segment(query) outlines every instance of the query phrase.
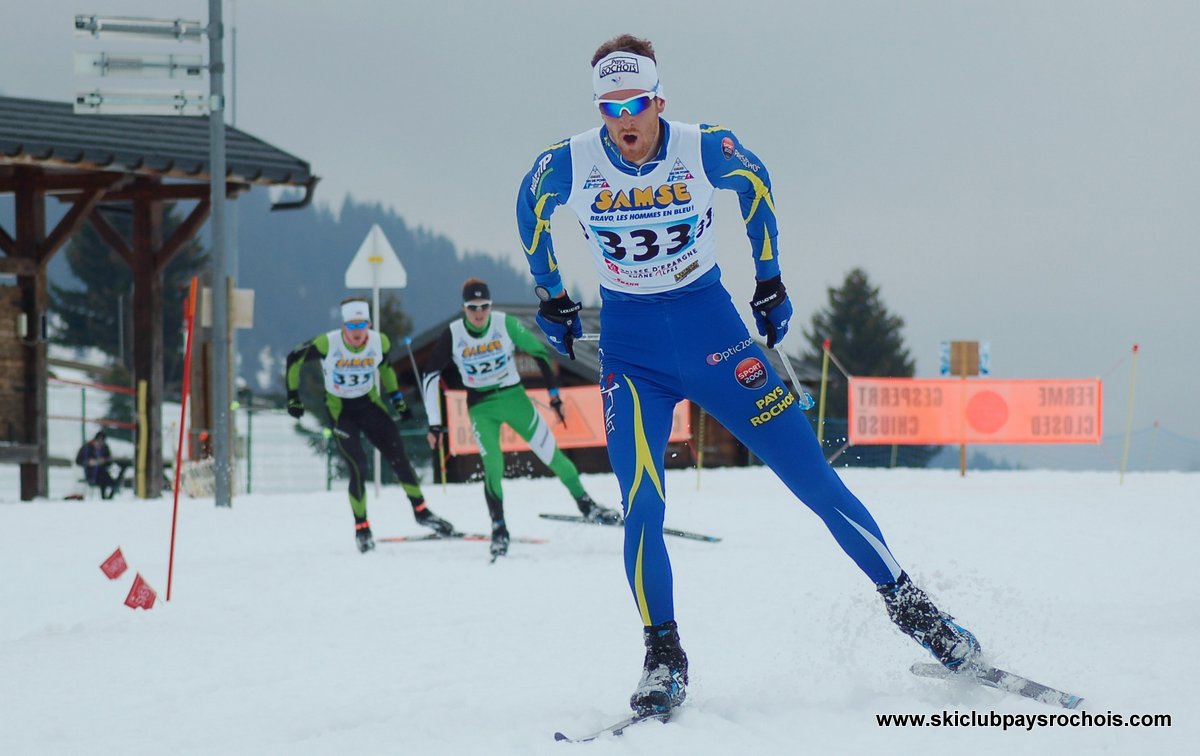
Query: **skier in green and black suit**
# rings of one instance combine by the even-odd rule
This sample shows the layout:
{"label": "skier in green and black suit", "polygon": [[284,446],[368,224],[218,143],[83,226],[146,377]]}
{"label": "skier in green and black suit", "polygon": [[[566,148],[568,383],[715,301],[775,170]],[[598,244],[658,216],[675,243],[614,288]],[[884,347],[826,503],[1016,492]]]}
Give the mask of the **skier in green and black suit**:
{"label": "skier in green and black suit", "polygon": [[286,365],[287,411],[299,419],[305,412],[299,394],[301,365],[307,360],[319,360],[323,371],[326,401],[338,449],[350,467],[349,497],[355,520],[357,546],[362,553],[373,549],[374,543],[367,517],[365,479],[367,460],[360,438],[360,432],[366,436],[396,473],[412,506],[416,521],[442,535],[452,535],[455,531],[451,524],[433,514],[427,506],[393,420],[381,399],[375,376],[377,368],[381,386],[398,414],[406,420],[413,416],[399,388],[390,357],[390,341],[387,336],[370,329],[370,311],[367,302],[353,297],[340,303],[344,327],[317,336],[294,349],[288,356]]}
{"label": "skier in green and black suit", "polygon": [[440,384],[441,373],[453,364],[467,390],[468,409],[484,466],[485,497],[492,524],[492,556],[506,555],[509,537],[504,517],[502,486],[504,463],[500,443],[501,425],[506,423],[530,445],[536,456],[551,469],[566,486],[584,517],[599,523],[615,524],[621,521],[619,512],[600,506],[586,493],[574,464],[558,448],[550,429],[525,393],[515,361],[516,349],[533,356],[542,372],[551,398],[549,403],[561,421],[565,421],[556,380],[544,342],[529,332],[515,317],[491,309],[490,287],[474,277],[463,284],[463,318],[451,323],[442,334],[426,366],[423,393],[430,424],[429,445],[436,448],[445,429],[441,413]]}

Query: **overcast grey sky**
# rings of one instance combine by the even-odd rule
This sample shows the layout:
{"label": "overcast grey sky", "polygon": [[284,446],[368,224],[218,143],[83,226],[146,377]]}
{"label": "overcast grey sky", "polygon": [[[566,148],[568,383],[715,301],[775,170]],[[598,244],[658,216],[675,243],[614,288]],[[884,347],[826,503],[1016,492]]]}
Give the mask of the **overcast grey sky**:
{"label": "overcast grey sky", "polygon": [[[1200,371],[1200,249],[1200,4],[1193,0],[1122,2],[1083,0],[744,2],[410,2],[242,0],[225,5],[227,22],[238,26],[237,126],[311,162],[320,183],[317,198],[337,208],[346,193],[393,207],[410,222],[447,236],[464,249],[496,252],[523,266],[513,216],[516,186],[541,147],[596,124],[589,86],[589,55],[603,40],[626,30],[654,41],[670,119],[728,125],[765,162],[773,178],[784,278],[803,324],[853,266],[865,268],[891,310],[902,316],[920,377],[937,375],[939,342],[953,338],[989,341],[993,377],[1104,377],[1106,434],[1123,432],[1130,384],[1130,347],[1140,342],[1134,428],[1160,420],[1167,429],[1200,439],[1200,408],[1194,388]],[[207,19],[206,0],[46,0],[9,3],[0,20],[0,93],[65,101],[75,92],[71,52],[94,44],[71,35],[75,12]],[[753,274],[732,195],[720,199],[724,280],[737,301],[749,300]],[[573,218],[560,211],[554,229],[566,278],[581,294],[594,298],[595,281]]]}

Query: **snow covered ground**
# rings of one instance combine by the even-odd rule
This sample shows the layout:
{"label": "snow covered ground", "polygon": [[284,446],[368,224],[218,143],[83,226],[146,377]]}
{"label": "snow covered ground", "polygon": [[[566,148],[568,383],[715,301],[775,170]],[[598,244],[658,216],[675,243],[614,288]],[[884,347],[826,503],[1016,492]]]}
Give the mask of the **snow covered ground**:
{"label": "snow covered ground", "polygon": [[[875,592],[811,513],[762,468],[707,470],[670,472],[668,525],[723,536],[719,545],[671,539],[678,621],[691,664],[689,699],[675,720],[586,745],[555,744],[552,733],[585,734],[622,718],[642,663],[640,622],[623,575],[620,530],[540,520],[538,512],[571,513],[574,505],[557,480],[507,481],[509,526],[514,536],[544,536],[547,544],[513,545],[508,558],[489,565],[486,544],[459,542],[384,544],[366,556],[356,552],[343,482],[295,493],[286,464],[255,466],[255,492],[218,511],[210,499],[181,499],[171,603],[165,603],[172,506],[171,498],[62,501],[76,472],[55,468],[49,501],[19,502],[15,466],[0,467],[0,753],[7,754],[666,754],[1022,754],[1077,753],[1150,754],[1191,751],[1198,738],[1200,602],[1191,556],[1200,523],[1200,473],[1161,473],[1090,473],[849,470],[843,475],[877,517],[898,559],[935,600],[976,632],[992,662],[1084,696],[1091,715],[1171,714],[1170,727],[884,727],[875,718],[881,714],[1052,715],[1066,712],[990,690],[916,678],[906,670],[926,654],[892,627]],[[432,509],[465,531],[484,532],[488,526],[481,484],[425,485]],[[376,537],[420,533],[398,488],[385,487],[381,498],[368,494]],[[147,613],[122,605],[136,571],[158,591],[160,604]],[[589,474],[584,482],[598,501],[617,503],[615,478]],[[120,545],[131,571],[110,583],[98,565]],[[292,466],[323,469],[323,460],[293,449]],[[280,416],[278,445],[285,445],[290,420]]]}

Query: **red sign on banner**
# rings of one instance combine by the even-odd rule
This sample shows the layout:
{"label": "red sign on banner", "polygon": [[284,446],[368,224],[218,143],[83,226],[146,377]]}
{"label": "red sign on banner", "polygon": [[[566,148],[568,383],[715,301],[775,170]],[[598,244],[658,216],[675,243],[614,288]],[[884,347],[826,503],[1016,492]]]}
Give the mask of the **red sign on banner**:
{"label": "red sign on banner", "polygon": [[124,603],[132,609],[141,608],[148,610],[154,606],[157,594],[143,578],[139,573],[138,573]]}
{"label": "red sign on banner", "polygon": [[944,444],[1028,444],[1101,443],[1102,385],[1100,379],[1012,380],[950,378],[940,379],[883,378],[849,378],[849,442],[854,445],[885,444],[939,445]]}
{"label": "red sign on banner", "polygon": [[[532,389],[525,391],[551,430],[559,448],[606,447],[603,401],[598,386],[577,386],[559,389],[566,420],[565,426],[549,406],[549,395],[545,389]],[[450,455],[479,454],[467,408],[466,391],[452,390],[446,392],[447,417],[446,422],[449,439],[449,451]],[[682,401],[675,405],[669,442],[682,442],[691,439],[689,423],[689,402]],[[501,430],[501,448],[504,452],[529,450],[528,445],[506,424]]]}
{"label": "red sign on banner", "polygon": [[115,552],[106,559],[99,567],[110,580],[114,580],[121,576],[127,569],[127,564],[119,546]]}

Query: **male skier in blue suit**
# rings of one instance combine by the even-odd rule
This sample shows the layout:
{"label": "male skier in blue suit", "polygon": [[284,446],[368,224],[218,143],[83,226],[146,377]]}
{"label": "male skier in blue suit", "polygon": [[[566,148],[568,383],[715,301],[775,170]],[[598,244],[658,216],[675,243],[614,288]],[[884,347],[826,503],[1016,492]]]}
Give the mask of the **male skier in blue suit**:
{"label": "male skier in blue suit", "polygon": [[779,476],[789,489],[822,519],[840,546],[878,588],[893,622],[951,670],[976,659],[981,648],[973,635],[935,607],[896,562],[872,516],[827,463],[806,418],[745,327],[719,277],[712,198],[716,188],[737,191],[758,281],[751,304],[758,331],[772,348],[786,336],[793,309],[780,276],[776,222],[769,175],[762,161],[727,128],[663,120],[665,100],[651,43],[624,34],[601,45],[592,58],[592,90],[603,124],[543,150],[520,186],[516,209],[519,231],[541,303],[537,321],[552,346],[573,358],[572,340],[581,336],[580,308],[563,287],[550,235],[550,216],[557,206],[566,206],[578,215],[601,282],[601,382],[609,456],[624,498],[626,572],[643,623],[646,648],[643,674],[630,703],[638,714],[668,713],[685,699],[688,667],[675,620],[671,569],[662,533],[665,509],[664,458],[674,405],[685,397],[700,404]]}

